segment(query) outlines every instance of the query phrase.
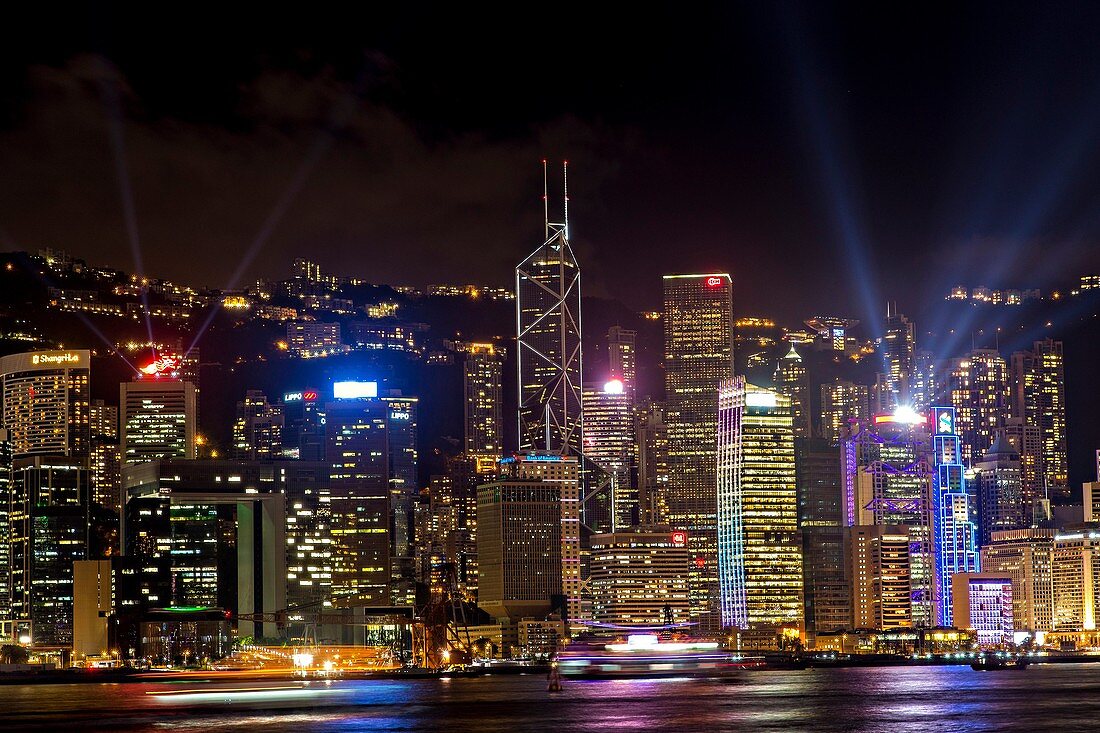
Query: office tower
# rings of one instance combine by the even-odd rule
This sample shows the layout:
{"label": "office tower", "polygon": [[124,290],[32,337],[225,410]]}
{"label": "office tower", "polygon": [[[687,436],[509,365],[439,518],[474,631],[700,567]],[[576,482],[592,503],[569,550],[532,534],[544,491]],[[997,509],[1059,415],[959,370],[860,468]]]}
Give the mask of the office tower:
{"label": "office tower", "polygon": [[464,362],[464,452],[475,459],[483,472],[490,473],[495,470],[496,462],[503,454],[503,419],[502,415],[503,395],[502,386],[505,351],[491,343],[471,343],[463,345],[466,356]]}
{"label": "office tower", "polygon": [[933,406],[931,410],[933,459],[933,542],[936,564],[937,618],[939,625],[952,626],[951,577],[957,573],[978,572],[977,536],[970,505],[970,496],[967,490],[961,453],[961,439],[957,432],[955,408],[947,406]]}
{"label": "office tower", "polygon": [[867,386],[853,383],[845,380],[836,379],[833,383],[821,384],[821,437],[832,442],[837,442],[849,432],[851,425],[867,425],[870,416],[869,403],[869,391]]}
{"label": "office tower", "polygon": [[117,513],[120,505],[121,475],[121,451],[119,437],[119,410],[117,406],[107,405],[101,400],[92,400],[89,410],[90,442],[90,466],[92,473],[92,502]]}
{"label": "office tower", "polygon": [[331,604],[333,575],[333,542],[331,496],[328,465],[321,461],[289,461],[274,464],[264,463],[262,470],[274,469],[274,476],[285,496],[286,536],[286,562],[287,580],[286,601],[289,608],[314,607]]}
{"label": "office tower", "polygon": [[934,400],[937,376],[934,352],[926,350],[917,350],[914,355],[914,363],[911,389],[911,397],[910,402],[914,411],[920,414],[925,414]]}
{"label": "office tower", "polygon": [[1031,507],[1025,502],[1022,490],[1020,456],[1002,435],[998,434],[993,444],[973,466],[973,479],[976,484],[980,519],[980,534],[979,545],[984,546],[990,542],[994,531],[1025,529],[1031,526],[1032,514]]}
{"label": "office tower", "polygon": [[1041,482],[1040,468],[1042,457],[1042,445],[1038,426],[1025,423],[1023,419],[1018,417],[1011,417],[1006,422],[1003,432],[1006,442],[1019,454],[1021,481],[1021,488],[1023,499],[1032,517],[1045,517],[1049,515],[1049,499]]}
{"label": "office tower", "polygon": [[305,388],[284,393],[282,397],[282,408],[284,423],[284,431],[282,439],[284,457],[308,461],[323,461],[325,457],[324,402],[319,399],[319,393],[317,389]]}
{"label": "office tower", "polygon": [[546,221],[544,242],[517,266],[516,273],[517,357],[519,387],[519,444],[521,450],[538,450],[577,455],[581,451],[582,425],[582,358],[580,270],[568,240],[567,202],[565,221],[559,225]]}
{"label": "office tower", "polygon": [[73,600],[73,562],[87,559],[89,551],[90,472],[80,460],[42,456],[15,459],[13,464],[9,520],[10,526],[10,579],[11,617],[21,636],[26,631],[34,646],[68,646],[72,644]]}
{"label": "office tower", "polygon": [[[561,609],[562,596],[570,592],[564,582],[568,574],[571,590],[579,596],[579,513],[575,508],[579,500],[579,474],[576,458],[540,453],[504,459],[502,476],[478,488],[477,513],[478,605],[494,617],[515,620],[527,617],[541,618]],[[575,583],[572,570],[567,571],[563,550],[570,556],[569,562],[576,565]],[[566,534],[575,532],[577,539],[575,550]],[[567,510],[567,495],[573,495],[573,510]],[[546,472],[534,464],[543,462],[552,468]],[[567,608],[566,613],[572,617],[573,611]]]}
{"label": "office tower", "polygon": [[778,363],[773,375],[776,391],[790,398],[795,438],[812,438],[812,417],[809,396],[809,384],[807,371],[802,359],[792,343],[789,351]]}
{"label": "office tower", "polygon": [[813,646],[817,633],[851,628],[850,596],[843,566],[843,530],[841,505],[842,487],[841,450],[830,442],[819,438],[795,438],[795,469],[804,570],[803,577],[804,611],[808,647]]}
{"label": "office tower", "polygon": [[1019,529],[993,532],[989,544],[981,548],[981,566],[985,572],[1006,576],[1011,579],[1013,588],[1013,614],[1015,630],[1030,632],[1053,630],[1054,597],[1052,568],[1055,530],[1044,528]]}
{"label": "office tower", "polygon": [[10,582],[11,558],[10,551],[11,537],[10,514],[13,484],[13,448],[6,429],[0,428],[0,621],[10,620]]}
{"label": "office tower", "polygon": [[690,616],[690,600],[687,573],[690,562],[685,533],[665,526],[641,526],[634,529],[605,534],[596,534],[591,537],[590,576],[589,582],[593,596],[593,618],[595,622],[629,627],[688,623]]}
{"label": "office tower", "polygon": [[196,441],[196,398],[193,384],[178,379],[153,377],[120,384],[120,412],[122,461],[124,466],[164,458],[195,458],[197,454]]}
{"label": "office tower", "polygon": [[871,628],[886,631],[914,626],[912,595],[913,587],[910,539],[912,534],[909,527],[894,525],[857,525],[845,529],[845,566],[850,583],[853,628]]}
{"label": "office tower", "polygon": [[1040,483],[1047,497],[1060,503],[1068,503],[1070,496],[1066,435],[1064,363],[1062,342],[1051,339],[1034,342],[1032,350],[1013,353],[1011,360],[1012,416],[1022,418],[1024,424],[1038,426],[1041,446]]}
{"label": "office tower", "polygon": [[935,583],[933,533],[932,470],[927,458],[928,436],[925,417],[901,409],[894,415],[877,415],[872,425],[843,440],[842,522],[846,526],[903,526],[909,534],[909,581],[912,587],[910,615],[915,626],[930,627],[936,624],[934,609]]}
{"label": "office tower", "polygon": [[1100,532],[1091,529],[1056,533],[1054,540],[1052,571],[1054,610],[1051,630],[1068,632],[1095,631],[1100,610],[1100,573],[1096,572],[1096,560],[1100,553]]}
{"label": "office tower", "polygon": [[[287,537],[285,479],[277,463],[223,460],[156,460],[125,467],[123,477],[125,493],[123,544],[125,555],[135,558],[140,569],[140,593],[150,608],[177,606],[204,606],[225,608],[239,615],[258,613],[273,614],[287,608]],[[238,628],[240,635],[274,636],[277,632],[275,621],[260,623],[242,619]]]}
{"label": "office tower", "polygon": [[943,381],[938,392],[943,404],[954,406],[956,413],[956,427],[961,437],[962,463],[970,466],[992,443],[996,432],[1003,428],[1008,415],[1008,372],[1006,362],[995,349],[976,349],[964,358],[951,360],[941,375]]}
{"label": "office tower", "polygon": [[418,418],[419,398],[414,396],[403,396],[400,391],[391,390],[389,395],[380,398],[387,408],[387,435],[389,478],[391,497],[391,551],[395,558],[411,557],[412,519],[412,504],[419,491],[418,482]]}
{"label": "office tower", "polygon": [[633,480],[635,460],[634,412],[630,396],[626,393],[622,380],[616,378],[601,384],[586,383],[583,394],[584,424],[584,454],[587,470],[598,475],[589,477],[587,493],[590,497],[583,508],[585,525],[597,532],[614,532],[638,523],[638,497]]}
{"label": "office tower", "polygon": [[798,500],[795,482],[794,440],[789,398],[746,382],[743,376],[722,382],[719,389],[718,442],[718,539],[722,626],[745,630],[802,626],[803,617],[801,540],[798,531]]}
{"label": "office tower", "polygon": [[110,648],[109,620],[116,612],[112,565],[111,560],[76,560],[73,565],[73,628],[72,649],[74,660],[100,656]]}
{"label": "office tower", "polygon": [[1013,613],[1013,582],[1008,576],[994,573],[963,572],[952,576],[953,617],[958,628],[972,630],[977,643],[983,647],[1012,645],[1015,625]]}
{"label": "office tower", "polygon": [[716,472],[716,445],[718,418],[717,390],[721,382],[733,377],[732,314],[732,281],[727,273],[664,276],[664,356],[666,399],[665,422],[668,445],[667,521],[673,528],[687,531],[692,561],[690,575],[693,617],[704,631],[717,630],[721,621],[719,614]]}
{"label": "office tower", "polygon": [[90,352],[86,350],[32,352],[0,357],[0,391],[3,407],[2,427],[8,430],[15,458],[33,455],[64,456],[84,460],[89,456]]}
{"label": "office tower", "polygon": [[[330,467],[330,481],[333,546],[333,601],[340,605],[381,605],[389,602],[389,586],[391,575],[390,546],[391,507],[389,481],[388,406],[377,398],[376,383],[337,383],[334,388],[335,400],[325,405],[326,461]],[[342,395],[364,395],[360,397],[339,397]]]}
{"label": "office tower", "polygon": [[265,394],[260,390],[247,390],[244,402],[237,402],[236,417],[233,427],[233,458],[240,460],[268,460],[283,457],[283,444],[284,418],[282,405],[269,403]]}
{"label": "office tower", "polygon": [[631,402],[635,401],[637,390],[637,370],[636,331],[625,329],[617,325],[609,328],[608,335],[608,350],[609,367],[611,379],[619,379],[623,384],[625,393],[630,398]]}
{"label": "office tower", "polygon": [[911,390],[913,381],[915,343],[913,323],[888,304],[886,321],[882,344],[886,383],[886,394],[890,397],[880,406],[880,410],[892,412],[898,406],[911,406],[912,396]]}
{"label": "office tower", "polygon": [[635,429],[637,448],[637,479],[640,522],[644,524],[663,524],[667,522],[668,504],[668,484],[669,480],[667,428],[664,421],[664,405],[648,401],[637,410]]}

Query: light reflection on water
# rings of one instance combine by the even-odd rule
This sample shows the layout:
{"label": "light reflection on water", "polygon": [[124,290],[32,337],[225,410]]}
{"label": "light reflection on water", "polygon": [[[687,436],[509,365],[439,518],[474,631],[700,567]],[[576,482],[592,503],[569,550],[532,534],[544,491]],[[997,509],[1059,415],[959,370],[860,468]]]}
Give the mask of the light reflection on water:
{"label": "light reflection on water", "polygon": [[919,731],[1045,730],[1055,726],[1062,732],[1096,730],[1100,714],[1100,665],[1039,665],[1028,670],[978,673],[964,667],[880,668],[751,672],[734,681],[662,680],[566,681],[563,693],[548,693],[543,676],[505,676],[470,679],[355,681],[324,683],[228,683],[0,686],[3,729],[55,730],[61,726],[83,730],[153,731],[272,731],[447,730],[452,733],[539,730],[590,731],[658,729],[716,732],[733,728],[758,730]]}

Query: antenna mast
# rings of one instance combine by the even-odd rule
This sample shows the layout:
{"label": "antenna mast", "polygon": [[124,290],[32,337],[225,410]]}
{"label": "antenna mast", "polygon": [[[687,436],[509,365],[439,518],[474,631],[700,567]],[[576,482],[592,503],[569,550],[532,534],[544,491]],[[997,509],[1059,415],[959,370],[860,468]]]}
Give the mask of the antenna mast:
{"label": "antenna mast", "polygon": [[563,176],[564,210],[564,232],[567,239],[569,234],[568,229],[569,218],[568,217],[568,205],[569,201],[568,192],[568,160],[563,161]]}
{"label": "antenna mast", "polygon": [[543,195],[544,209],[544,239],[549,239],[549,233],[548,200],[547,173],[547,159],[542,159],[544,191]]}

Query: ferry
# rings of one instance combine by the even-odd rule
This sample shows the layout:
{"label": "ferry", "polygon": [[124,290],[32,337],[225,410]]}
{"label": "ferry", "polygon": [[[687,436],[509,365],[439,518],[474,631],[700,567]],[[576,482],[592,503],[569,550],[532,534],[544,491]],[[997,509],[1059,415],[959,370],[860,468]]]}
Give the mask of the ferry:
{"label": "ferry", "polygon": [[723,677],[742,670],[764,668],[764,658],[740,657],[720,648],[719,642],[694,639],[664,639],[653,633],[628,634],[625,640],[588,638],[575,641],[558,654],[556,661],[561,674],[566,677],[588,679],[688,677]]}
{"label": "ferry", "polygon": [[1026,670],[1031,661],[1025,657],[1006,657],[987,655],[983,655],[970,665],[973,670],[978,671],[991,671],[1014,670],[1021,671]]}

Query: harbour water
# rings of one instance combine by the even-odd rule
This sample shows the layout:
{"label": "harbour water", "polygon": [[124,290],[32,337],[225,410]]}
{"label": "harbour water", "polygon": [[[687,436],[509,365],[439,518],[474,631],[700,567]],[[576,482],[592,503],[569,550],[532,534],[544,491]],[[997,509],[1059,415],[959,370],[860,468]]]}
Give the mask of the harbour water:
{"label": "harbour water", "polygon": [[748,672],[733,680],[715,681],[683,679],[586,681],[567,681],[561,693],[549,693],[543,675],[470,678],[296,683],[281,681],[35,685],[0,686],[3,698],[0,730],[221,731],[399,731],[444,730],[453,733],[504,731],[722,731],[726,730],[919,731],[1094,731],[1100,728],[1100,664],[1038,665],[1026,671],[976,672],[965,666],[824,669]]}

